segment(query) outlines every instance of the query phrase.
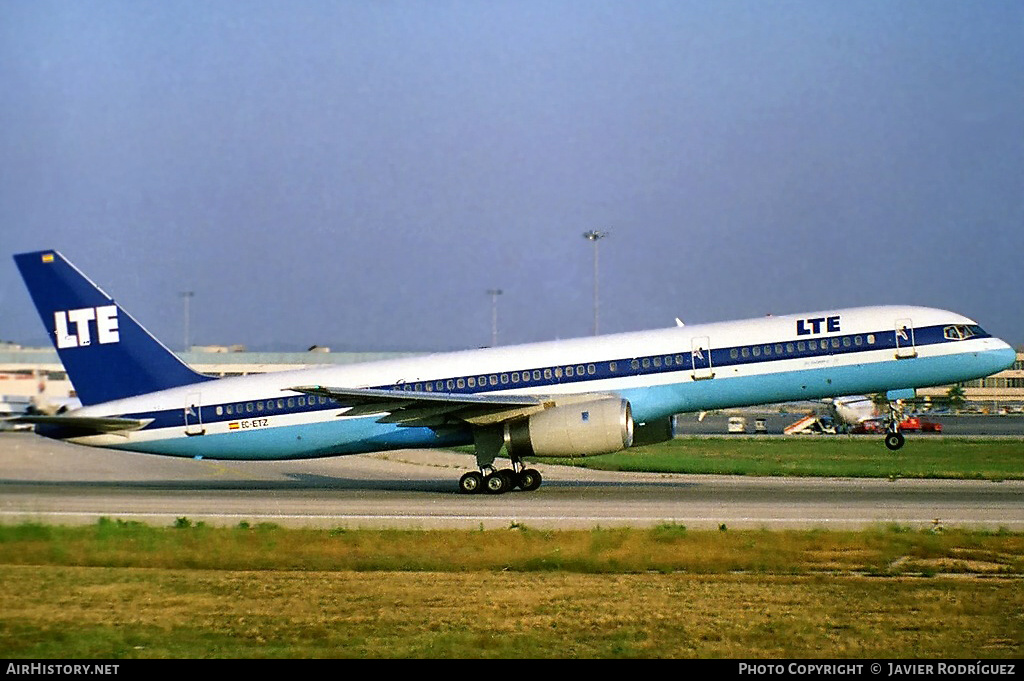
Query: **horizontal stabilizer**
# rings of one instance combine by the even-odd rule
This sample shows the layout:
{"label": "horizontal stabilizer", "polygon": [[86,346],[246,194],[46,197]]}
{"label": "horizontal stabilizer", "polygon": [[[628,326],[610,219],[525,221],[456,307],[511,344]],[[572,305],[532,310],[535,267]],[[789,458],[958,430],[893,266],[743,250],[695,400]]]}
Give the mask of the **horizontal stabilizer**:
{"label": "horizontal stabilizer", "polygon": [[153,421],[153,419],[137,419],[114,417],[92,417],[53,415],[26,415],[7,419],[8,422],[19,424],[43,425],[91,432],[95,434],[114,433],[121,431],[132,431],[141,429]]}

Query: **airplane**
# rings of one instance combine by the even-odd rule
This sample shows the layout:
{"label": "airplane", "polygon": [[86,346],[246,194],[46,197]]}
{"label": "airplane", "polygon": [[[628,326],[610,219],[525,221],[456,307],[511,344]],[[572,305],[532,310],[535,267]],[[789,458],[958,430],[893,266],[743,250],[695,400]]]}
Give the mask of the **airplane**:
{"label": "airplane", "polygon": [[835,398],[830,401],[831,406],[835,414],[837,420],[846,426],[856,426],[868,421],[872,421],[880,418],[876,413],[875,403],[867,395],[850,395]]}
{"label": "airplane", "polygon": [[[918,388],[971,380],[1003,370],[1015,362],[1015,350],[964,316],[939,309],[892,305],[843,309],[444,353],[365,363],[219,378],[197,373],[151,335],[138,322],[56,250],[43,250],[13,256],[82,405],[63,414],[19,417],[40,435],[78,444],[170,456],[236,460],[304,459],[410,448],[446,448],[473,444],[477,468],[459,478],[460,492],[500,494],[516,488],[529,492],[541,486],[541,474],[526,463],[531,458],[598,455],[671,439],[673,414],[884,391],[891,403],[912,397]],[[889,417],[884,444],[894,451],[905,444],[897,419]],[[493,464],[503,448],[513,467],[498,470]]]}

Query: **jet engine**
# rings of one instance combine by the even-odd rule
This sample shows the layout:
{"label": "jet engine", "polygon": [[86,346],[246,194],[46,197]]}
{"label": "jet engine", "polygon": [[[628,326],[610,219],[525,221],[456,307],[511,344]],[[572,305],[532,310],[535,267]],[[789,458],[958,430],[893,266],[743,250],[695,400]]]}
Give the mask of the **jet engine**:
{"label": "jet engine", "polygon": [[629,401],[616,397],[609,397],[591,401],[556,406],[524,418],[511,421],[505,425],[504,436],[508,452],[511,456],[526,457],[547,457],[586,456],[616,452],[632,446],[634,426]]}

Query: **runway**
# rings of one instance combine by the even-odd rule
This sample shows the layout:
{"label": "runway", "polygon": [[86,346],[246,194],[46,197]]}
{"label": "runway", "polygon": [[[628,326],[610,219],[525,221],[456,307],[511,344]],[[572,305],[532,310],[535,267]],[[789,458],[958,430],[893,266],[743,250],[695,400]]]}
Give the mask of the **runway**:
{"label": "runway", "polygon": [[94,523],[100,516],[141,521],[154,526],[171,525],[179,516],[220,526],[266,522],[290,527],[345,528],[494,529],[518,524],[541,529],[580,529],[677,523],[693,528],[856,528],[891,523],[916,527],[967,527],[1024,531],[1024,481],[989,482],[979,481],[782,478],[598,472],[559,466],[537,465],[545,484],[536,492],[515,492],[499,496],[457,494],[457,477],[475,466],[472,456],[444,451],[412,451],[283,462],[234,462],[182,459],[87,448],[46,440],[29,433],[0,433],[0,523],[32,521],[71,525]]}

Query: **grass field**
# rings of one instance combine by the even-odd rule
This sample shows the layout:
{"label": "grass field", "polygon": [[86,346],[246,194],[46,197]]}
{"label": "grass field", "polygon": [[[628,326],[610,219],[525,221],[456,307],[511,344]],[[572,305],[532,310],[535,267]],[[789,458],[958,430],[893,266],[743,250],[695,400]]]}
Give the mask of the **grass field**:
{"label": "grass field", "polygon": [[991,480],[1024,479],[1024,440],[911,437],[900,451],[892,452],[885,448],[879,438],[856,438],[834,436],[774,438],[687,437],[656,445],[631,449],[621,453],[574,459],[558,459],[553,462],[601,470],[776,476],[987,479]]}
{"label": "grass field", "polygon": [[0,526],[0,655],[7,658],[298,657],[807,657],[946,658],[1020,657],[1024,651],[1024,535],[1006,532],[919,532],[883,526],[863,532],[789,531],[690,531],[680,526],[563,532],[538,531],[519,526],[490,531],[363,531],[289,530],[271,526],[220,528],[197,526],[182,518],[173,529],[106,520],[90,527]]}

